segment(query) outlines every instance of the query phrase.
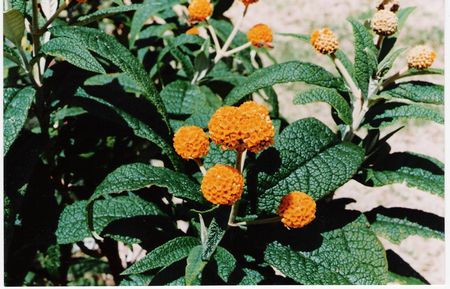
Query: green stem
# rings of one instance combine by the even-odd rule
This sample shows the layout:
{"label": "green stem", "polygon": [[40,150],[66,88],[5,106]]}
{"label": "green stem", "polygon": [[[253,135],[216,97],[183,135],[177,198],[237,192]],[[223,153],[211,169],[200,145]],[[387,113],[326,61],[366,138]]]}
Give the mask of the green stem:
{"label": "green stem", "polygon": [[42,28],[36,30],[37,35],[42,36],[47,30],[47,29],[52,23],[59,15],[62,11],[66,9],[71,2],[73,0],[66,0],[55,12],[46,22]]}
{"label": "green stem", "polygon": [[[244,162],[245,161],[246,151],[237,151],[236,162],[235,166],[238,171],[242,174]],[[228,226],[232,227],[235,223],[235,219],[237,215],[238,211],[238,205],[239,201],[237,201],[232,205],[228,221]]]}
{"label": "green stem", "polygon": [[256,225],[266,224],[279,222],[281,219],[281,217],[277,216],[275,217],[274,217],[262,219],[250,221],[245,221],[231,224],[233,225],[231,226],[239,227],[241,226]]}

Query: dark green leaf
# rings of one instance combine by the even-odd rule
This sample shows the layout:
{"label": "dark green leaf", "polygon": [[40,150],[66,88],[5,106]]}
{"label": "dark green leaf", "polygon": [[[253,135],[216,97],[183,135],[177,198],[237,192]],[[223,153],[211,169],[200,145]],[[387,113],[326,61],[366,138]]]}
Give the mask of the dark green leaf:
{"label": "dark green leaf", "polygon": [[18,53],[16,50],[6,45],[4,45],[3,48],[3,56],[7,58],[15,63],[19,66],[23,65],[22,64],[22,62]]}
{"label": "dark green leaf", "polygon": [[[161,211],[153,204],[146,201],[134,195],[124,196],[97,201],[94,205],[93,211],[94,227],[96,231],[100,233],[112,222],[116,220],[139,216],[160,215]],[[85,212],[87,201],[78,201],[73,204],[66,207],[60,216],[56,233],[57,240],[58,244],[67,244],[81,241],[85,238],[91,236],[87,223]]]}
{"label": "dark green leaf", "polygon": [[305,192],[312,196],[316,201],[334,191],[349,180],[356,172],[364,158],[364,150],[360,147],[350,143],[337,143],[337,138],[330,129],[316,119],[310,118],[297,121],[285,128],[275,140],[275,148],[263,152],[258,159],[258,166],[261,171],[258,175],[258,191],[260,195],[258,202],[259,210],[267,212],[275,212],[282,197],[286,194],[293,191],[300,191]]}
{"label": "dark green leaf", "polygon": [[371,224],[371,228],[377,235],[382,237],[386,239],[395,244],[400,244],[402,241],[410,236],[416,235],[420,236],[424,238],[434,238],[444,240],[444,233],[442,232],[431,229],[410,221],[406,219],[402,219],[390,217],[379,214],[377,214],[375,222]]}
{"label": "dark green leaf", "polygon": [[212,142],[211,142],[208,155],[204,158],[204,165],[207,170],[216,164],[224,164],[232,166],[234,166],[236,162],[236,152],[234,151],[221,149],[221,147]]}
{"label": "dark green leaf", "polygon": [[320,247],[312,251],[307,252],[299,251],[294,251],[288,247],[276,242],[269,244],[264,254],[266,262],[273,266],[287,276],[305,285],[316,285],[320,284],[327,285],[344,285],[353,284],[364,285],[387,284],[387,261],[384,249],[373,232],[368,228],[369,224],[362,214],[358,219],[341,228],[326,232],[322,234],[323,240]]}
{"label": "dark green leaf", "polygon": [[138,261],[121,273],[122,275],[135,274],[144,272],[153,269],[161,267],[166,267],[170,265],[175,262],[187,257],[192,249],[200,244],[199,240],[193,237],[184,236],[175,238],[154,249],[150,252],[142,259]]}
{"label": "dark green leaf", "polygon": [[138,10],[150,9],[153,8],[149,5],[136,4],[132,4],[130,5],[124,5],[112,7],[110,7],[103,9],[98,10],[90,14],[82,16],[77,19],[78,21],[73,25],[85,25],[103,18],[109,17],[116,14],[121,13]]}
{"label": "dark green leaf", "polygon": [[139,274],[132,274],[134,275],[129,275],[124,279],[120,282],[119,286],[148,286],[154,276],[153,275]]}
{"label": "dark green leaf", "polygon": [[368,90],[369,81],[377,68],[377,63],[371,60],[370,53],[377,55],[377,50],[373,41],[373,37],[369,30],[362,24],[355,20],[349,19],[350,22],[353,28],[354,37],[355,53],[355,62],[354,60],[355,72],[354,77],[357,81],[359,87],[365,96],[367,96]]}
{"label": "dark green leaf", "polygon": [[321,87],[314,87],[305,90],[299,93],[294,99],[294,104],[304,104],[321,101],[327,103],[335,109],[338,113],[339,118],[345,123],[350,125],[352,122],[352,112],[350,107],[346,100],[334,89],[325,88]]}
{"label": "dark green leaf", "polygon": [[202,257],[202,247],[201,245],[193,248],[192,249],[189,254],[187,260],[187,265],[185,271],[185,284],[188,285],[200,285],[200,275],[207,263],[207,261],[203,261],[201,255]]}
{"label": "dark green leaf", "polygon": [[101,31],[92,28],[69,26],[57,26],[50,29],[53,35],[59,37],[66,37],[77,41],[84,44],[86,48],[95,52],[109,60],[116,65],[134,81],[147,99],[155,106],[169,128],[169,123],[165,108],[157,90],[141,64],[136,57],[132,55],[128,49],[123,46],[112,36],[106,34]]}
{"label": "dark green leaf", "polygon": [[380,93],[381,96],[389,96],[387,97],[406,99],[416,102],[426,103],[433,104],[444,104],[444,86],[430,83],[426,82],[416,81],[411,81],[397,84],[388,88]]}
{"label": "dark green leaf", "polygon": [[298,82],[303,82],[310,84],[332,88],[343,89],[343,84],[341,80],[322,68],[313,64],[294,61],[278,64],[257,70],[243,81],[228,94],[225,99],[225,104],[230,105],[236,104],[238,102],[244,97],[263,88],[270,87],[275,84],[281,83]]}
{"label": "dark green leaf", "polygon": [[243,268],[245,275],[241,281],[240,281],[239,285],[258,285],[258,283],[262,281],[264,278],[260,273],[254,270],[246,268]]}
{"label": "dark green leaf", "polygon": [[59,38],[54,38],[47,42],[42,46],[41,51],[45,54],[53,56],[60,58],[78,67],[86,70],[95,72],[100,73],[105,73],[105,71],[101,65],[83,45],[83,44],[73,39],[61,37]]}
{"label": "dark green leaf", "polygon": [[19,134],[23,127],[27,118],[29,110],[31,106],[34,99],[35,94],[35,90],[30,86],[24,88],[19,91],[14,89],[5,91],[4,106],[4,121],[3,125],[4,149],[4,156],[8,152],[11,146]]}
{"label": "dark green leaf", "polygon": [[231,274],[235,268],[236,266],[236,260],[232,254],[224,248],[218,246],[215,253],[214,253],[213,257],[217,264],[218,274],[221,279],[226,282],[228,282],[228,280]]}
{"label": "dark green leaf", "polygon": [[227,229],[227,221],[221,218],[213,218],[208,228],[207,233],[207,237],[202,253],[202,260],[209,260],[216,250],[218,246],[225,234]]}
{"label": "dark green leaf", "polygon": [[198,184],[190,180],[188,176],[162,167],[155,167],[150,165],[139,163],[135,163],[121,166],[108,175],[96,189],[94,193],[89,200],[90,203],[102,196],[104,197],[112,194],[116,194],[125,191],[132,191],[155,185],[155,186],[167,188],[170,193],[177,197],[199,202],[203,200]]}

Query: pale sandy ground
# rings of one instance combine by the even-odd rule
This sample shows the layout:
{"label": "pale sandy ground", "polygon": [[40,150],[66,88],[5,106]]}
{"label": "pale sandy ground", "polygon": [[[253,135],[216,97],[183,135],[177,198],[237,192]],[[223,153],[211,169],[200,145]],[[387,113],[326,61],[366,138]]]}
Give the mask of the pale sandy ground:
{"label": "pale sandy ground", "polygon": [[[242,31],[246,31],[256,23],[267,23],[277,32],[292,32],[308,34],[315,28],[327,25],[338,34],[343,49],[351,55],[353,54],[351,46],[351,26],[344,20],[349,17],[361,18],[368,15],[375,8],[375,1],[367,0],[317,0],[311,1],[289,0],[261,0],[250,8],[247,20],[243,24]],[[364,211],[369,210],[380,205],[387,207],[403,207],[414,208],[444,216],[444,201],[440,198],[418,190],[409,188],[401,184],[383,187],[376,189],[365,187],[354,181],[350,181],[336,192],[336,197],[350,197],[358,201],[352,207]],[[434,67],[444,67],[444,57],[443,33],[444,25],[444,0],[405,0],[400,1],[401,7],[416,6],[416,10],[410,18],[402,32],[399,43],[402,48],[417,44],[429,43],[439,53]],[[386,247],[394,250],[417,271],[433,284],[443,284],[445,280],[445,265],[444,242],[437,240],[427,240],[420,237],[410,237],[397,246],[382,240]],[[408,126],[389,140],[393,151],[410,151],[430,155],[444,162],[444,127],[439,124],[410,122]],[[301,85],[292,84],[276,86],[280,99],[281,114],[290,122],[308,116],[314,116],[333,128],[333,122],[329,114],[330,108],[325,104],[313,104],[305,106],[293,106],[292,99]],[[333,69],[327,58],[315,53],[307,43],[279,36],[275,40],[275,49],[271,52],[279,62],[297,59],[322,65],[332,71]],[[234,5],[226,14],[234,19],[241,13],[242,5],[236,1]],[[400,60],[397,66],[404,66],[404,60]],[[444,81],[438,78],[432,80]]]}

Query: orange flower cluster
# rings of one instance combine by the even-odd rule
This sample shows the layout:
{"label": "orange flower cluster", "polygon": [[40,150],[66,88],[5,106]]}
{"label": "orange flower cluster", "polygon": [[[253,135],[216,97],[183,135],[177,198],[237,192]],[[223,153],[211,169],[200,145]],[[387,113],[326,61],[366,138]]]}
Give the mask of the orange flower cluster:
{"label": "orange flower cluster", "polygon": [[205,20],[212,15],[213,11],[213,6],[210,2],[209,0],[193,0],[188,7],[189,16],[189,20],[193,22],[201,22]]}
{"label": "orange flower cluster", "polygon": [[266,148],[274,143],[274,139],[275,131],[267,109],[263,106],[253,101],[250,101],[243,104],[239,107],[225,106],[216,111],[212,117],[208,125],[210,136],[214,143],[220,145],[225,150],[233,150],[242,151],[246,150],[256,153]]}
{"label": "orange flower cluster", "polygon": [[244,5],[247,6],[254,3],[258,2],[260,0],[241,0]]}
{"label": "orange flower cluster", "polygon": [[310,41],[314,48],[319,52],[323,54],[331,54],[335,53],[339,46],[339,44],[337,38],[333,32],[327,27],[324,28],[319,30],[314,31],[310,37]]}
{"label": "orange flower cluster", "polygon": [[227,165],[218,164],[209,169],[203,178],[201,185],[201,190],[205,199],[214,204],[221,205],[232,205],[241,198],[244,187],[244,179],[237,169]]}
{"label": "orange flower cluster", "polygon": [[203,157],[208,154],[209,146],[209,138],[201,128],[194,126],[184,126],[177,131],[174,136],[173,141],[175,150],[182,158],[187,160],[192,159],[198,159]]}
{"label": "orange flower cluster", "polygon": [[407,57],[408,65],[410,68],[421,69],[426,69],[432,66],[433,63],[436,57],[436,53],[433,49],[428,46],[424,45],[420,45],[411,49]]}
{"label": "orange flower cluster", "polygon": [[315,218],[316,208],[316,204],[313,198],[305,193],[301,192],[292,192],[287,195],[283,197],[279,206],[277,213],[282,218],[281,221],[285,227],[290,228],[301,228],[307,225],[312,222]]}
{"label": "orange flower cluster", "polygon": [[260,48],[264,47],[268,47],[270,48],[272,47],[273,35],[272,31],[270,27],[264,24],[257,24],[250,29],[247,34],[248,41],[254,46]]}
{"label": "orange flower cluster", "polygon": [[374,32],[378,34],[379,35],[385,36],[389,36],[393,34],[397,31],[398,23],[398,19],[395,13],[388,10],[378,10],[380,11],[376,12],[371,21],[371,26]]}

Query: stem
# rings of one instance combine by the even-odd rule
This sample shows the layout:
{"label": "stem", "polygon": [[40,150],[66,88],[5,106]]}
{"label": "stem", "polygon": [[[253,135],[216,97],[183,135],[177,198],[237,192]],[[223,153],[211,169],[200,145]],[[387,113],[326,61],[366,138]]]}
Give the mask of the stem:
{"label": "stem", "polygon": [[389,85],[396,81],[398,79],[402,77],[404,73],[406,73],[409,69],[407,66],[401,69],[396,73],[388,78],[384,81],[383,82],[380,88],[380,90],[384,89],[385,88]]}
{"label": "stem", "polygon": [[216,50],[216,52],[220,51],[221,49],[219,41],[217,35],[216,35],[214,27],[208,22],[207,25],[208,23],[207,27],[210,33],[214,43]]}
{"label": "stem", "polygon": [[[38,32],[39,29],[38,24],[38,7],[37,0],[32,0],[32,25],[31,30],[33,45],[33,56],[37,55],[40,49],[40,38]],[[33,76],[38,87],[42,87],[42,82],[40,70],[40,63],[39,58],[38,60],[32,69]]]}
{"label": "stem", "polygon": [[47,29],[51,24],[59,15],[62,11],[66,9],[71,2],[73,0],[66,0],[55,12],[47,21],[41,29],[36,30],[37,35],[41,36],[42,35],[46,32]]}
{"label": "stem", "polygon": [[250,47],[252,45],[251,42],[247,42],[247,43],[242,45],[238,47],[228,51],[222,54],[224,58],[225,57],[228,57],[232,55],[233,54],[246,49]]}
{"label": "stem", "polygon": [[376,47],[378,50],[379,52],[382,46],[382,44],[385,38],[385,36],[381,35],[379,35],[377,40]]}
{"label": "stem", "polygon": [[[235,166],[238,171],[242,174],[244,162],[245,162],[246,150],[244,151],[237,151],[236,162]],[[236,217],[238,212],[238,205],[239,201],[236,201],[232,206],[229,217],[228,222],[228,226],[234,226]]]}
{"label": "stem", "polygon": [[231,224],[231,226],[238,227],[242,226],[255,225],[266,224],[279,222],[281,219],[281,217],[277,216],[275,217],[274,217],[262,219],[250,221],[245,221]]}
{"label": "stem", "polygon": [[206,170],[201,160],[202,159],[194,159],[194,160],[198,166],[203,176],[205,175],[207,171]]}

